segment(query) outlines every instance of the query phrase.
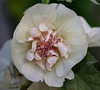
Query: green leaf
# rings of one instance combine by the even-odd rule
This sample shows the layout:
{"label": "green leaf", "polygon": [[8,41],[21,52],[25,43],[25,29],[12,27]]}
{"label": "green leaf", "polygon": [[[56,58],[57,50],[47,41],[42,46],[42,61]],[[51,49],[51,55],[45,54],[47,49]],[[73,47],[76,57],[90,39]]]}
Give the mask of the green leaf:
{"label": "green leaf", "polygon": [[89,0],[95,4],[99,5],[99,3],[95,0]]}
{"label": "green leaf", "polygon": [[45,4],[49,4],[50,0],[42,0],[42,3]]}
{"label": "green leaf", "polygon": [[66,80],[64,86],[63,85],[62,90],[100,90],[100,71],[99,71],[95,68],[94,63],[96,63],[97,62],[95,58],[89,53],[87,53],[87,55],[82,62],[81,62],[73,68],[74,72],[77,72],[75,74],[75,78],[72,80]]}

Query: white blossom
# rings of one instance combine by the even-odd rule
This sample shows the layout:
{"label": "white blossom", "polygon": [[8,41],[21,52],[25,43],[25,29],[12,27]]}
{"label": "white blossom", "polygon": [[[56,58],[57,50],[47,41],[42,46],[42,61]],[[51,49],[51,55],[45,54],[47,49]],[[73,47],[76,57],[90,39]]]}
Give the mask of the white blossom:
{"label": "white blossom", "polygon": [[48,5],[44,4],[37,4],[33,6],[26,11],[25,10],[25,14],[15,30],[14,35],[12,42],[12,56],[14,63],[20,72],[28,79],[34,82],[44,81],[47,85],[55,87],[59,87],[63,86],[63,81],[64,83],[65,78],[70,79],[70,80],[74,78],[74,74],[72,70],[71,70],[73,66],[80,62],[83,59],[87,52],[88,44],[85,31],[84,30],[83,26],[80,19],[76,14],[75,12],[69,9],[63,5],[61,4],[52,4]]}

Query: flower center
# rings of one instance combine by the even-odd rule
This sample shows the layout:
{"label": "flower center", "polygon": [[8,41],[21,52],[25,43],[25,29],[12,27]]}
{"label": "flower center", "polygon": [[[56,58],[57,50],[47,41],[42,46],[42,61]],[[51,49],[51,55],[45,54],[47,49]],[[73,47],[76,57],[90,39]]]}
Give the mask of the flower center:
{"label": "flower center", "polygon": [[58,34],[55,30],[55,28],[52,24],[46,25],[43,23],[41,24],[37,27],[32,28],[29,33],[30,33],[30,37],[28,39],[29,42],[32,42],[32,46],[30,50],[28,51],[27,52],[26,59],[30,61],[34,60],[43,70],[47,70],[51,71],[52,67],[56,64],[59,59],[60,56],[65,58],[67,59],[71,50],[69,46],[68,48],[67,46],[63,44],[63,38],[60,37],[59,32]]}

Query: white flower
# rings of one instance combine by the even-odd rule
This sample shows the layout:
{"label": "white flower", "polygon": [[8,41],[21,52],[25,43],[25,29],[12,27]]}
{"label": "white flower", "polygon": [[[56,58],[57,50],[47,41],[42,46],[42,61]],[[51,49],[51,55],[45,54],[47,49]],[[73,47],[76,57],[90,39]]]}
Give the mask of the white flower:
{"label": "white flower", "polygon": [[83,17],[80,17],[81,20],[84,27],[86,33],[87,33],[89,41],[88,39],[89,48],[90,47],[96,47],[100,46],[100,27],[94,27],[92,28]]}
{"label": "white flower", "polygon": [[3,46],[0,51],[0,72],[3,70],[8,66],[9,66],[11,61],[12,61],[11,54],[11,40],[8,40]]}
{"label": "white flower", "polygon": [[[0,90],[20,90],[21,86],[27,83],[27,80],[19,73],[15,67],[12,62],[11,53],[11,40],[8,40],[3,46],[0,51]],[[15,70],[15,74],[14,72]]]}
{"label": "white flower", "polygon": [[43,81],[49,86],[60,87],[62,86],[65,78],[70,79],[70,80],[74,78],[74,74],[71,69],[72,69],[72,67],[78,63],[83,59],[87,52],[88,42],[87,44],[86,34],[83,27],[80,19],[76,14],[75,12],[65,7],[64,5],[60,4],[52,4],[48,5],[42,4],[37,4],[32,7],[28,9],[20,22],[17,27],[14,33],[14,36],[12,42],[12,57],[15,64],[19,71],[28,79],[34,82]]}

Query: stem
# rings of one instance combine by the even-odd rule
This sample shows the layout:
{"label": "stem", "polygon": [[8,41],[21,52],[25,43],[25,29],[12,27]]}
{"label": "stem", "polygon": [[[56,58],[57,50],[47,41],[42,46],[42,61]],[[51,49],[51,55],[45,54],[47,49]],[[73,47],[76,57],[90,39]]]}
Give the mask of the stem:
{"label": "stem", "polygon": [[42,0],[42,3],[45,4],[49,4],[50,0]]}

